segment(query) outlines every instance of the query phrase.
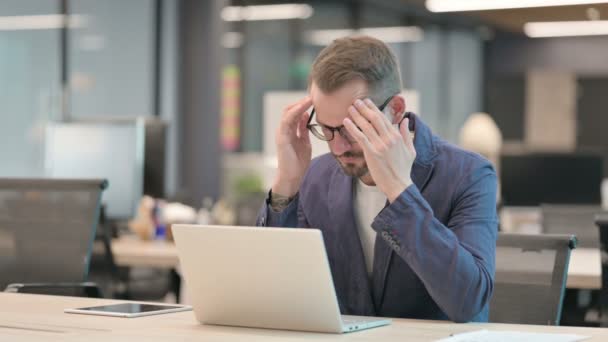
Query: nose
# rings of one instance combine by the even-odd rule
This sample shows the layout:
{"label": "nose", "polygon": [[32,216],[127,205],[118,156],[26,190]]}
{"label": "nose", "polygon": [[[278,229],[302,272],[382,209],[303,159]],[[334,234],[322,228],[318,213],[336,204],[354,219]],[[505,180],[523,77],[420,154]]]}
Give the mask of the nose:
{"label": "nose", "polygon": [[329,142],[329,146],[332,152],[337,155],[341,155],[346,152],[352,150],[352,143],[351,143],[344,137],[336,132],[336,134],[334,134],[334,139]]}

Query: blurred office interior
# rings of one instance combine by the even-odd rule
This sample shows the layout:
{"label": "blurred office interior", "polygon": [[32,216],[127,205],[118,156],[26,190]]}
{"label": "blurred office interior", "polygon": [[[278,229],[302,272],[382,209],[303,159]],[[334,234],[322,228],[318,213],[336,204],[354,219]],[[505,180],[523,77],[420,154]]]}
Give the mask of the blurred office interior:
{"label": "blurred office interior", "polygon": [[[306,94],[308,74],[315,56],[335,38],[351,34],[369,34],[387,42],[399,59],[407,105],[442,138],[488,157],[495,165],[501,179],[499,204],[502,231],[535,234],[547,232],[546,222],[575,222],[561,231],[587,237],[594,248],[600,246],[593,217],[608,209],[608,113],[608,1],[531,1],[541,6],[526,7],[526,1],[324,0],[292,1],[242,0],[0,0],[0,178],[92,178],[109,180],[101,200],[104,210],[98,231],[105,230],[105,242],[118,244],[121,234],[144,240],[170,239],[170,223],[187,222],[252,225],[276,168],[274,132],[283,107]],[[106,266],[108,249],[101,244],[92,249],[91,275],[102,279],[113,268],[106,294],[137,299],[177,300],[181,281],[173,263],[127,262],[128,256],[114,255]],[[587,324],[599,313],[588,309],[597,299],[597,289],[566,294],[572,324]],[[327,152],[327,146],[313,140],[315,156]],[[552,205],[567,209],[549,210]]]}

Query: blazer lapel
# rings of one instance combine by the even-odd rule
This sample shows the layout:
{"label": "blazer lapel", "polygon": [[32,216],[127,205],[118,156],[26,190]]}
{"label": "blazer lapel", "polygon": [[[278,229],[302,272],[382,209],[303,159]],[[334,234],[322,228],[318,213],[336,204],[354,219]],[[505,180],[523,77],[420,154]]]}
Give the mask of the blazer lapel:
{"label": "blazer lapel", "polygon": [[384,294],[386,277],[393,253],[392,249],[378,233],[375,240],[374,255],[372,278],[371,280],[374,304],[376,312],[380,313],[382,303]]}
{"label": "blazer lapel", "polygon": [[339,167],[333,173],[330,186],[328,190],[328,202],[331,225],[330,230],[335,231],[336,241],[335,250],[331,252],[336,255],[337,268],[333,270],[336,289],[345,302],[340,304],[348,314],[369,315],[374,315],[370,285],[365,263],[364,256],[354,214],[353,195],[353,178],[344,174]]}
{"label": "blazer lapel", "polygon": [[428,164],[414,163],[412,168],[411,177],[414,184],[419,190],[422,193],[427,184],[431,177],[433,172],[434,166],[433,164]]}

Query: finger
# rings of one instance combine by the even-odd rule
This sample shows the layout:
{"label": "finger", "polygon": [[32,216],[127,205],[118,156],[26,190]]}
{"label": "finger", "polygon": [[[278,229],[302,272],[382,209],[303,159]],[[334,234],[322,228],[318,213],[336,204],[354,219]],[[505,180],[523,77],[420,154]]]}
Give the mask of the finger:
{"label": "finger", "polygon": [[373,103],[367,104],[361,100],[357,100],[353,103],[357,110],[361,113],[363,117],[370,122],[380,137],[386,136],[387,132],[386,126],[383,121],[384,120],[383,115]]}
{"label": "finger", "polygon": [[379,110],[373,102],[368,98],[367,97],[364,101],[365,105],[372,110],[375,111],[380,114],[380,116],[382,119],[382,121],[385,126],[389,131],[393,127],[392,124],[385,113]]}
{"label": "finger", "polygon": [[368,138],[355,124],[351,119],[347,118],[343,119],[343,124],[348,132],[357,142],[364,150],[372,150],[372,145]]}
{"label": "finger", "polygon": [[312,101],[310,97],[306,97],[285,111],[284,118],[285,122],[289,125],[297,124],[297,121],[306,110],[312,105]]}
{"label": "finger", "polygon": [[412,150],[413,149],[415,150],[414,146],[411,132],[409,130],[409,120],[410,119],[406,118],[401,122],[400,128],[400,132],[404,142],[408,148],[408,149]]}
{"label": "finger", "polygon": [[310,138],[307,126],[308,120],[310,116],[309,112],[305,112],[301,117],[299,122],[298,129],[298,137],[305,143],[309,143],[310,139]]}
{"label": "finger", "polygon": [[382,143],[377,131],[371,123],[364,117],[362,115],[358,110],[358,109],[351,105],[348,109],[348,111],[351,117],[351,121],[361,130],[357,129],[360,133],[365,134],[367,138],[370,142],[375,144]]}

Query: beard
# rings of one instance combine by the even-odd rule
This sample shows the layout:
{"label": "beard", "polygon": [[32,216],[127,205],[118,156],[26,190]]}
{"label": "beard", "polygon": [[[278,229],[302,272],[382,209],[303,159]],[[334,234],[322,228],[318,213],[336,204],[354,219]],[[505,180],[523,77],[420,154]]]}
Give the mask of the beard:
{"label": "beard", "polygon": [[[346,152],[341,155],[337,155],[332,153],[334,157],[338,162],[340,166],[346,175],[359,178],[364,176],[368,174],[369,170],[365,161],[363,152]],[[339,157],[355,157],[363,159],[363,165],[358,165],[354,163],[347,163],[342,161]]]}

